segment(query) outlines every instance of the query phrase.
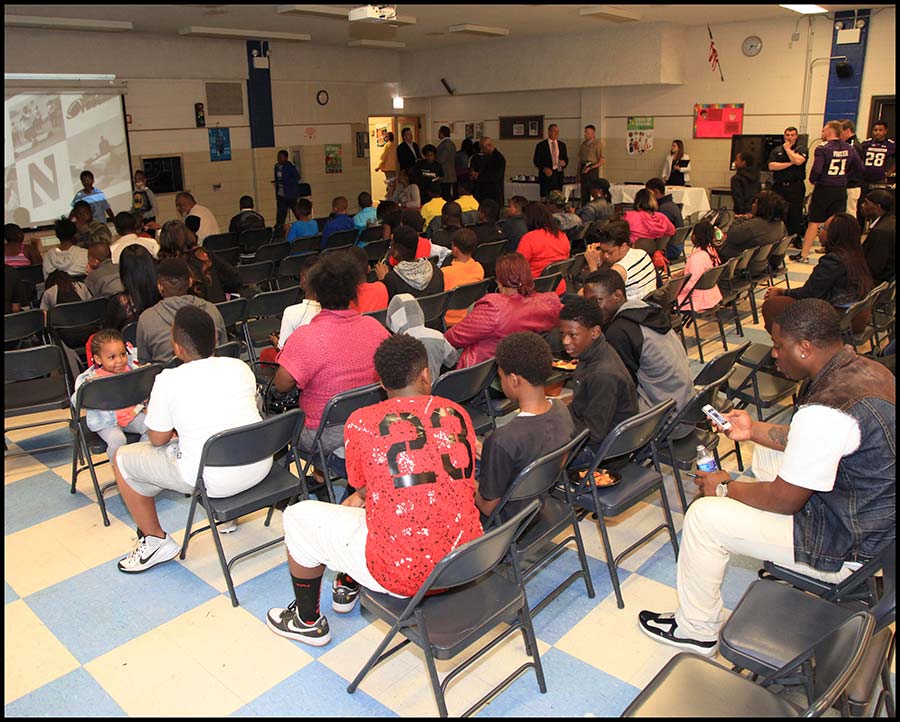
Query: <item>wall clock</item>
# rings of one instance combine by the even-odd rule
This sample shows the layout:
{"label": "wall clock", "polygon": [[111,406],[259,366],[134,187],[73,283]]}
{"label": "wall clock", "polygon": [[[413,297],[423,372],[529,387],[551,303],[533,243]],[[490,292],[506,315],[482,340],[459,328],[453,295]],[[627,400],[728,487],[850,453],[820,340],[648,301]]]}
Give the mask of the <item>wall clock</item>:
{"label": "wall clock", "polygon": [[325,106],[329,101],[329,94],[324,90],[320,90],[316,96],[317,103],[322,106]]}
{"label": "wall clock", "polygon": [[762,41],[758,36],[752,35],[745,38],[742,44],[742,51],[746,57],[753,57],[759,54],[762,48]]}

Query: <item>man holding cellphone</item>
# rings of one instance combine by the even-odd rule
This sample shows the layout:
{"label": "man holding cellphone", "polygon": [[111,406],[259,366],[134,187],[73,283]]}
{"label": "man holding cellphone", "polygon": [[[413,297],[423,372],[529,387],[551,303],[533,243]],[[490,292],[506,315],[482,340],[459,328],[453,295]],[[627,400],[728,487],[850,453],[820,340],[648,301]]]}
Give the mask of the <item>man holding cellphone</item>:
{"label": "man holding cellphone", "polygon": [[773,325],[773,356],[780,371],[793,380],[812,379],[789,426],[755,421],[742,409],[724,415],[732,427],[726,434],[735,441],[754,441],[753,473],[761,483],[732,481],[727,471],[699,472],[695,480],[703,497],[690,506],[685,517],[681,550],[677,563],[678,609],[673,613],[639,612],[639,624],[643,632],[660,642],[708,656],[715,655],[719,630],[724,620],[721,586],[731,553],[767,560],[834,585],[895,540],[895,380],[884,366],[856,354],[851,347],[842,345],[839,315],[828,303],[818,299],[804,299],[786,309]]}

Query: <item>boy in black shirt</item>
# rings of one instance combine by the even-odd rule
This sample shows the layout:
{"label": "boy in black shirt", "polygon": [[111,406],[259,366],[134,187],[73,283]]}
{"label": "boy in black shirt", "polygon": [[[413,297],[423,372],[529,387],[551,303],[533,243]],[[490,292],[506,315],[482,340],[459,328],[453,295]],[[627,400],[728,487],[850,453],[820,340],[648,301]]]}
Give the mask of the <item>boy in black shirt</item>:
{"label": "boy in black shirt", "polygon": [[[574,436],[574,421],[562,401],[548,399],[544,392],[544,384],[552,372],[552,354],[549,346],[540,336],[532,332],[518,332],[505,337],[496,348],[496,356],[501,387],[505,395],[519,404],[519,413],[515,418],[486,436],[483,443],[475,503],[486,521],[519,473],[534,460],[563,446]],[[506,521],[525,506],[525,502],[509,502],[500,514],[500,521]]]}
{"label": "boy in black shirt", "polygon": [[589,465],[596,451],[607,435],[616,425],[638,413],[636,388],[619,355],[605,339],[601,327],[603,320],[602,311],[595,301],[575,296],[562,309],[560,315],[560,328],[562,344],[567,354],[579,363],[573,375],[573,394],[570,411],[578,428],[590,428],[590,438],[572,465],[576,468]]}

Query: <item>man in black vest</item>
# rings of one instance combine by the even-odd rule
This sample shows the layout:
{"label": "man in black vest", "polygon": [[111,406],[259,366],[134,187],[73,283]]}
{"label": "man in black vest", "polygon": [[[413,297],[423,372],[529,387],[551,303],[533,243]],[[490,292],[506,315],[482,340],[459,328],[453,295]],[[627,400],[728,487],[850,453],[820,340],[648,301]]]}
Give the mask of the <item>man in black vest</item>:
{"label": "man in black vest", "polygon": [[784,132],[784,141],[783,145],[773,149],[768,158],[768,170],[773,172],[773,190],[788,202],[789,209],[785,224],[789,234],[797,234],[797,248],[802,237],[802,216],[805,193],[806,165],[809,155],[807,147],[798,142],[798,130],[794,127],[787,127]]}

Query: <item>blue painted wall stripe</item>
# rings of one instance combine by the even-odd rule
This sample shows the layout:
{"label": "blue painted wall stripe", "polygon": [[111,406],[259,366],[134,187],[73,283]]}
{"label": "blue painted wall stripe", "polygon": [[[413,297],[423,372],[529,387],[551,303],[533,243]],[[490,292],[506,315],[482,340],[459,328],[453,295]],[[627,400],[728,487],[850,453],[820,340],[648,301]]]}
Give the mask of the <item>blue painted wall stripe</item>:
{"label": "blue painted wall stripe", "polygon": [[255,68],[253,51],[257,51],[257,57],[265,57],[268,50],[268,41],[247,40],[246,47],[248,70],[247,91],[251,144],[251,148],[264,147],[274,147],[274,122],[272,102],[271,76],[269,68]]}
{"label": "blue painted wall stripe", "polygon": [[[859,111],[859,104],[861,97],[861,87],[869,28],[871,21],[870,10],[836,12],[832,28],[831,56],[845,56],[853,71],[849,78],[838,78],[835,69],[840,61],[832,60],[830,64],[824,115],[826,121],[848,118],[856,124]],[[865,23],[858,43],[850,44],[837,44],[839,24],[845,29],[852,29],[856,19],[863,19]],[[866,137],[865,131],[860,137]]]}

